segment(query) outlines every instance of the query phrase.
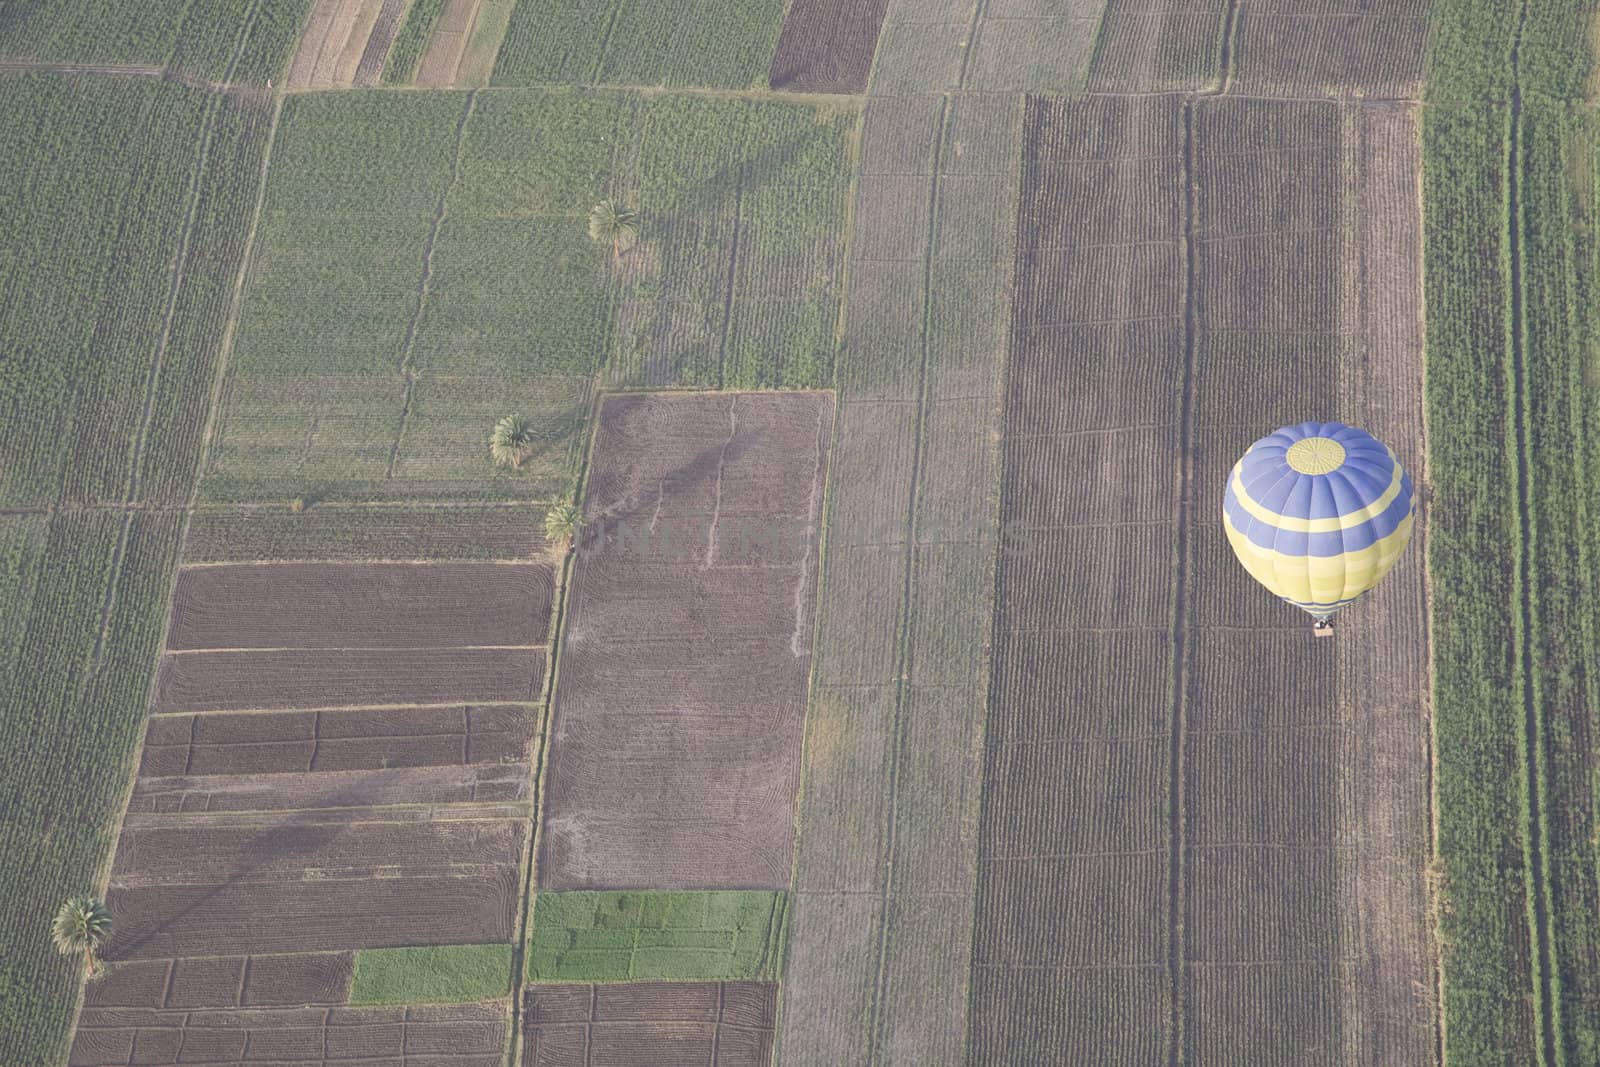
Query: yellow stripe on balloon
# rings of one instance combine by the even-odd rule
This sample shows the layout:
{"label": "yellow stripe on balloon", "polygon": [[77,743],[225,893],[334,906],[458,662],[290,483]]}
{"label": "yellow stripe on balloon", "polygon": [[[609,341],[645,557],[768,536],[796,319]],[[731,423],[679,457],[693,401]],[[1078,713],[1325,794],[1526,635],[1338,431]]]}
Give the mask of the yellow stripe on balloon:
{"label": "yellow stripe on balloon", "polygon": [[1411,536],[1415,515],[1407,515],[1391,534],[1366,548],[1326,557],[1287,554],[1256,545],[1224,514],[1225,532],[1238,558],[1249,574],[1275,594],[1286,599],[1311,604],[1329,604],[1353,598],[1373,588],[1398,561]]}
{"label": "yellow stripe on balloon", "polygon": [[1314,519],[1308,519],[1281,515],[1258,503],[1249,496],[1242,481],[1242,458],[1232,471],[1232,482],[1236,498],[1243,509],[1254,518],[1274,528],[1293,533],[1326,533],[1337,532],[1381,515],[1400,493],[1404,474],[1391,450],[1390,457],[1395,464],[1392,482],[1382,495],[1366,506],[1340,516]]}

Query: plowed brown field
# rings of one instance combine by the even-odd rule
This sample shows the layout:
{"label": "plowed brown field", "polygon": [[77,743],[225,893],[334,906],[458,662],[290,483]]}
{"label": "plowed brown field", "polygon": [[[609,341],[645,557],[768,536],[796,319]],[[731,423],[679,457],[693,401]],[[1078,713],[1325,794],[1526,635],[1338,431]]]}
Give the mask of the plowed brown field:
{"label": "plowed brown field", "polygon": [[783,888],[789,880],[798,755],[810,662],[817,526],[834,406],[826,394],[616,395],[603,404],[584,504],[587,523],[575,568],[557,690],[539,878],[544,888]]}
{"label": "plowed brown field", "polygon": [[646,982],[621,985],[566,985],[536,986],[527,990],[523,1028],[523,1067],[765,1067],[771,1061],[777,986],[753,982],[699,983]]}
{"label": "plowed brown field", "polygon": [[327,1064],[400,1065],[423,1067],[501,1067],[508,1024],[505,1007],[499,1004],[379,1008],[315,1008],[218,1011],[166,1011],[89,1007],[83,1012],[69,1062],[70,1067],[119,1067],[184,1064],[198,1067],[242,1063],[281,1067]]}
{"label": "plowed brown field", "polygon": [[392,648],[543,645],[547,638],[552,590],[551,571],[545,566],[485,563],[399,564],[292,563],[277,565],[227,565],[185,568],[179,576],[167,646],[174,650],[270,648]]}
{"label": "plowed brown field", "polygon": [[889,0],[797,0],[787,12],[769,74],[771,88],[801,92],[838,93],[864,93]]}

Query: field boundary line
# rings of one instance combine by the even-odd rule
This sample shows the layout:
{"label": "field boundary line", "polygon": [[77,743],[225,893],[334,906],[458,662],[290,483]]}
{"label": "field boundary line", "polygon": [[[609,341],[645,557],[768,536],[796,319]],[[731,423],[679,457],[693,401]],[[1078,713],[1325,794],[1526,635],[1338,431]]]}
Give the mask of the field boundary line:
{"label": "field boundary line", "polygon": [[431,278],[433,257],[438,236],[446,216],[448,198],[459,182],[462,152],[466,130],[476,102],[476,89],[467,93],[467,99],[456,129],[450,179],[441,192],[429,234],[424,245],[421,272],[417,288],[415,306],[402,341],[397,370],[405,380],[405,396],[387,470],[387,479],[393,481],[413,404],[416,376],[412,364],[416,333],[425,309]]}
{"label": "field boundary line", "polygon": [[938,225],[939,180],[952,103],[951,93],[941,94],[939,119],[933,147],[928,199],[928,234],[923,268],[921,338],[916,400],[917,414],[909,476],[910,486],[906,527],[906,548],[894,703],[888,749],[890,754],[887,790],[883,880],[881,889],[874,985],[867,1020],[867,1064],[879,1062],[880,1034],[884,1021],[882,1008],[886,993],[890,903],[893,896],[897,837],[899,772],[904,741],[904,711],[912,666],[914,622],[912,615],[916,602],[917,519],[928,408],[927,383],[930,355],[929,330],[932,318],[931,294]]}
{"label": "field boundary line", "polygon": [[[537,857],[542,838],[544,794],[547,785],[556,692],[559,678],[559,653],[568,617],[568,599],[578,556],[577,539],[583,535],[581,526],[556,572],[542,700],[535,702],[540,710],[533,737],[538,742],[538,758],[529,760],[531,778],[528,802],[532,814],[518,904],[516,939],[512,947],[513,960],[510,1051],[512,1067],[519,1064],[523,1050],[522,1018],[526,973],[526,951],[536,897]],[[580,510],[595,442],[599,432],[601,409],[609,393],[598,387],[591,393],[587,434],[580,438],[579,464],[573,476],[571,499]],[[604,373],[603,368],[595,371],[595,378]]]}

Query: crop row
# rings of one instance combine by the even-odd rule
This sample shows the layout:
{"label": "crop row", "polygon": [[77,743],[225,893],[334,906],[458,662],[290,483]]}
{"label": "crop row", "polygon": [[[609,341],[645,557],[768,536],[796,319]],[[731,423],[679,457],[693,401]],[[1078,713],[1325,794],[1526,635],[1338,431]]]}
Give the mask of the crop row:
{"label": "crop row", "polygon": [[383,84],[410,84],[415,76],[416,71],[445,7],[445,0],[411,0],[384,66],[381,78]]}
{"label": "crop row", "polygon": [[220,4],[195,5],[182,0],[23,0],[0,14],[0,59],[77,64],[135,64],[163,66],[193,78],[220,80],[226,78],[258,85],[277,76],[293,47],[311,0],[227,0]]}

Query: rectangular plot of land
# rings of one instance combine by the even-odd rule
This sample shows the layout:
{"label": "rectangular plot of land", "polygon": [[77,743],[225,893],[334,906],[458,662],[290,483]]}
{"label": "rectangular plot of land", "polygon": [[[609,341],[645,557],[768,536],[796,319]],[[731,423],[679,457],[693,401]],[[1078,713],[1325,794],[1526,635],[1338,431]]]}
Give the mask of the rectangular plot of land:
{"label": "rectangular plot of land", "polygon": [[521,803],[529,797],[529,770],[527,764],[500,764],[485,766],[392,768],[357,771],[247,775],[227,774],[139,778],[128,805],[130,814],[154,814],[196,812],[239,812],[397,805],[480,803]]}
{"label": "rectangular plot of land", "polygon": [[118,922],[108,954],[109,959],[167,958],[247,953],[278,953],[419,945],[503,943],[513,938],[519,869],[507,866],[490,874],[314,881],[289,884],[173,885],[110,890],[107,900]]}
{"label": "rectangular plot of land", "polygon": [[769,84],[772,88],[799,92],[864,93],[888,0],[800,0],[791,7],[785,19],[769,74]]}
{"label": "rectangular plot of land", "polygon": [[231,823],[222,827],[188,821],[168,827],[126,827],[118,840],[110,884],[116,887],[269,883],[455,873],[493,875],[493,867],[512,868],[522,854],[524,826],[508,820],[461,820],[397,823],[328,820],[298,814],[265,819],[254,825]]}
{"label": "rectangular plot of land", "polygon": [[300,564],[190,567],[180,573],[168,638],[169,650],[270,648],[394,648],[540,645],[547,639],[553,578],[548,567],[492,564],[372,564],[304,563]]}
{"label": "rectangular plot of land", "polygon": [[123,1067],[145,1065],[258,1063],[271,1067],[326,1065],[417,1065],[421,1067],[501,1067],[509,1024],[504,1003],[380,1008],[302,1008],[197,1011],[85,1008],[68,1063],[72,1067]]}
{"label": "rectangular plot of land", "polygon": [[764,1067],[771,1061],[777,996],[776,984],[755,982],[687,983],[646,982],[621,985],[559,985],[531,987],[525,995],[523,1067],[703,1067]]}
{"label": "rectangular plot of land", "polygon": [[527,962],[528,979],[535,981],[733,980],[771,977],[778,966],[777,949],[784,921],[784,894],[765,892],[578,892],[537,894]]}
{"label": "rectangular plot of land", "polygon": [[[826,393],[613,396],[603,404],[585,501],[587,523],[576,566],[556,709],[540,873],[544,888],[782,888],[788,885],[800,741],[810,664],[815,548],[834,403]],[[754,556],[729,543],[735,528],[765,543]]]}
{"label": "rectangular plot of land", "polygon": [[164,657],[158,676],[155,710],[161,712],[321,707],[333,706],[443,703],[461,701],[528,701],[539,690],[546,658],[545,648],[521,649],[286,650],[169,653]]}
{"label": "rectangular plot of land", "polygon": [[308,711],[213,713],[156,716],[149,721],[139,772],[144,777],[230,774],[289,774],[306,772],[527,762],[537,711],[524,704],[435,708],[399,708]]}
{"label": "rectangular plot of land", "polygon": [[549,554],[542,526],[544,506],[505,507],[466,505],[444,509],[424,506],[349,508],[315,503],[300,515],[287,510],[237,512],[199,510],[192,516],[184,546],[185,562],[326,561],[385,560],[396,561],[537,560]]}
{"label": "rectangular plot of land", "polygon": [[342,1005],[347,1001],[354,970],[354,954],[346,952],[223,957],[183,960],[135,960],[117,964],[85,989],[85,1008],[212,1008],[287,1005]]}

